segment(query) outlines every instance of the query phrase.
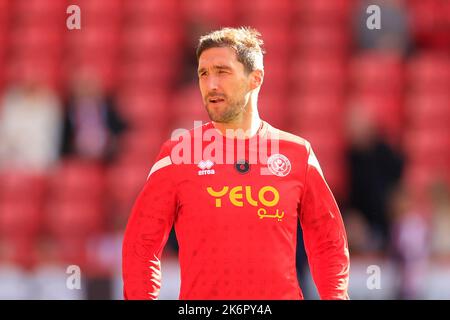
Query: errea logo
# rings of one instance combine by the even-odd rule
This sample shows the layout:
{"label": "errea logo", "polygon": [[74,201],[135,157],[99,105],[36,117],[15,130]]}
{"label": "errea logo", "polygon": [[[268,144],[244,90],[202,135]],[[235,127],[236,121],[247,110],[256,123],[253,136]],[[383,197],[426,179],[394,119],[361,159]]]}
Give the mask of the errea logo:
{"label": "errea logo", "polygon": [[205,160],[207,161],[201,160],[198,165],[198,166],[201,170],[198,171],[198,175],[210,175],[215,174],[215,170],[213,169],[211,169],[214,164],[215,163],[210,160]]}

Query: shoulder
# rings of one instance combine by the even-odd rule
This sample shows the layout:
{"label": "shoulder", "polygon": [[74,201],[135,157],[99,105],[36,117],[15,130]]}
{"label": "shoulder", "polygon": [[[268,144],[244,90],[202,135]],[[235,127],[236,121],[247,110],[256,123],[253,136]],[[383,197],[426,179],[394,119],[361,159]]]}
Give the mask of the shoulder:
{"label": "shoulder", "polygon": [[277,128],[272,126],[273,125],[268,124],[267,135],[268,139],[278,139],[280,142],[280,144],[291,147],[297,150],[297,151],[301,151],[305,152],[309,154],[311,149],[311,145],[309,141],[302,137],[286,131]]}

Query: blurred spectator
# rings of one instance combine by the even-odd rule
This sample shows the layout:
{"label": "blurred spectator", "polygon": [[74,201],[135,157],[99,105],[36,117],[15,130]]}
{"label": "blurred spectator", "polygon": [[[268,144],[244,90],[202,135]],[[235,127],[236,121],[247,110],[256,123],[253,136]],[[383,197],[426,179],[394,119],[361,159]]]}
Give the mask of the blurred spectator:
{"label": "blurred spectator", "polygon": [[62,155],[74,155],[84,158],[94,160],[107,161],[112,160],[117,150],[117,141],[118,137],[126,127],[124,122],[116,111],[115,101],[112,96],[105,94],[102,89],[101,84],[94,74],[85,69],[75,76],[70,89],[69,96],[65,109],[62,151]]}
{"label": "blurred spectator", "polygon": [[0,103],[0,170],[5,169],[9,170],[16,169],[32,173],[41,173],[47,170],[58,159],[61,133],[61,106],[57,96],[40,82],[37,76],[28,76],[20,83],[7,89]]}
{"label": "blurred spectator", "polygon": [[[399,54],[406,54],[411,48],[411,42],[410,29],[407,12],[403,0],[365,0],[360,3],[356,24],[356,40],[360,49],[379,49],[385,51],[393,51]],[[371,5],[376,5],[380,7],[381,18],[381,28],[372,30],[367,27],[367,19],[374,13],[367,13],[366,10]]]}
{"label": "blurred spectator", "polygon": [[423,298],[421,295],[427,270],[427,263],[429,255],[429,227],[426,221],[424,213],[415,205],[413,200],[404,188],[400,188],[392,193],[391,201],[389,206],[392,217],[391,247],[394,263],[397,265],[399,278],[397,299],[418,299]]}
{"label": "blurred spectator", "polygon": [[350,209],[363,215],[370,227],[371,237],[373,245],[372,249],[379,250],[385,248],[389,232],[389,227],[386,212],[387,198],[400,179],[403,171],[403,161],[402,156],[387,143],[383,139],[378,133],[372,117],[362,108],[358,107],[351,110],[349,120],[349,147],[347,160],[349,169],[349,205]]}
{"label": "blurred spectator", "polygon": [[432,229],[431,244],[432,248],[431,249],[433,254],[438,257],[446,257],[450,256],[450,195],[448,187],[445,183],[438,181],[433,186],[431,190]]}

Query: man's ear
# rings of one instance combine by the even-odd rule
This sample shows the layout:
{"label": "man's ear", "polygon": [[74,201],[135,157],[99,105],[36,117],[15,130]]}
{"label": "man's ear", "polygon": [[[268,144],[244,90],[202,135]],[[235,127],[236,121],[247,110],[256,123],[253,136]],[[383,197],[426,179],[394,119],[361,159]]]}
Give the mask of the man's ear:
{"label": "man's ear", "polygon": [[264,70],[260,69],[258,69],[251,72],[251,86],[252,90],[261,86],[263,82],[264,76]]}

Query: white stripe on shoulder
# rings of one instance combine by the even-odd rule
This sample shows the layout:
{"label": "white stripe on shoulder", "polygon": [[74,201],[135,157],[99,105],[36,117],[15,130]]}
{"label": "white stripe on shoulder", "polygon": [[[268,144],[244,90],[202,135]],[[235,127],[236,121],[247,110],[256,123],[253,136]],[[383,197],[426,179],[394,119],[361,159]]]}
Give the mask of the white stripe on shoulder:
{"label": "white stripe on shoulder", "polygon": [[170,156],[166,156],[155,163],[151,169],[147,179],[148,180],[151,175],[155,172],[163,168],[172,164],[172,162]]}
{"label": "white stripe on shoulder", "polygon": [[276,131],[270,132],[269,138],[276,139],[287,141],[301,145],[305,145],[305,139],[302,138],[296,135],[277,129]]}
{"label": "white stripe on shoulder", "polygon": [[318,160],[313,151],[311,149],[308,159],[308,164],[316,169],[322,177],[323,179],[324,177],[323,172],[320,165]]}

